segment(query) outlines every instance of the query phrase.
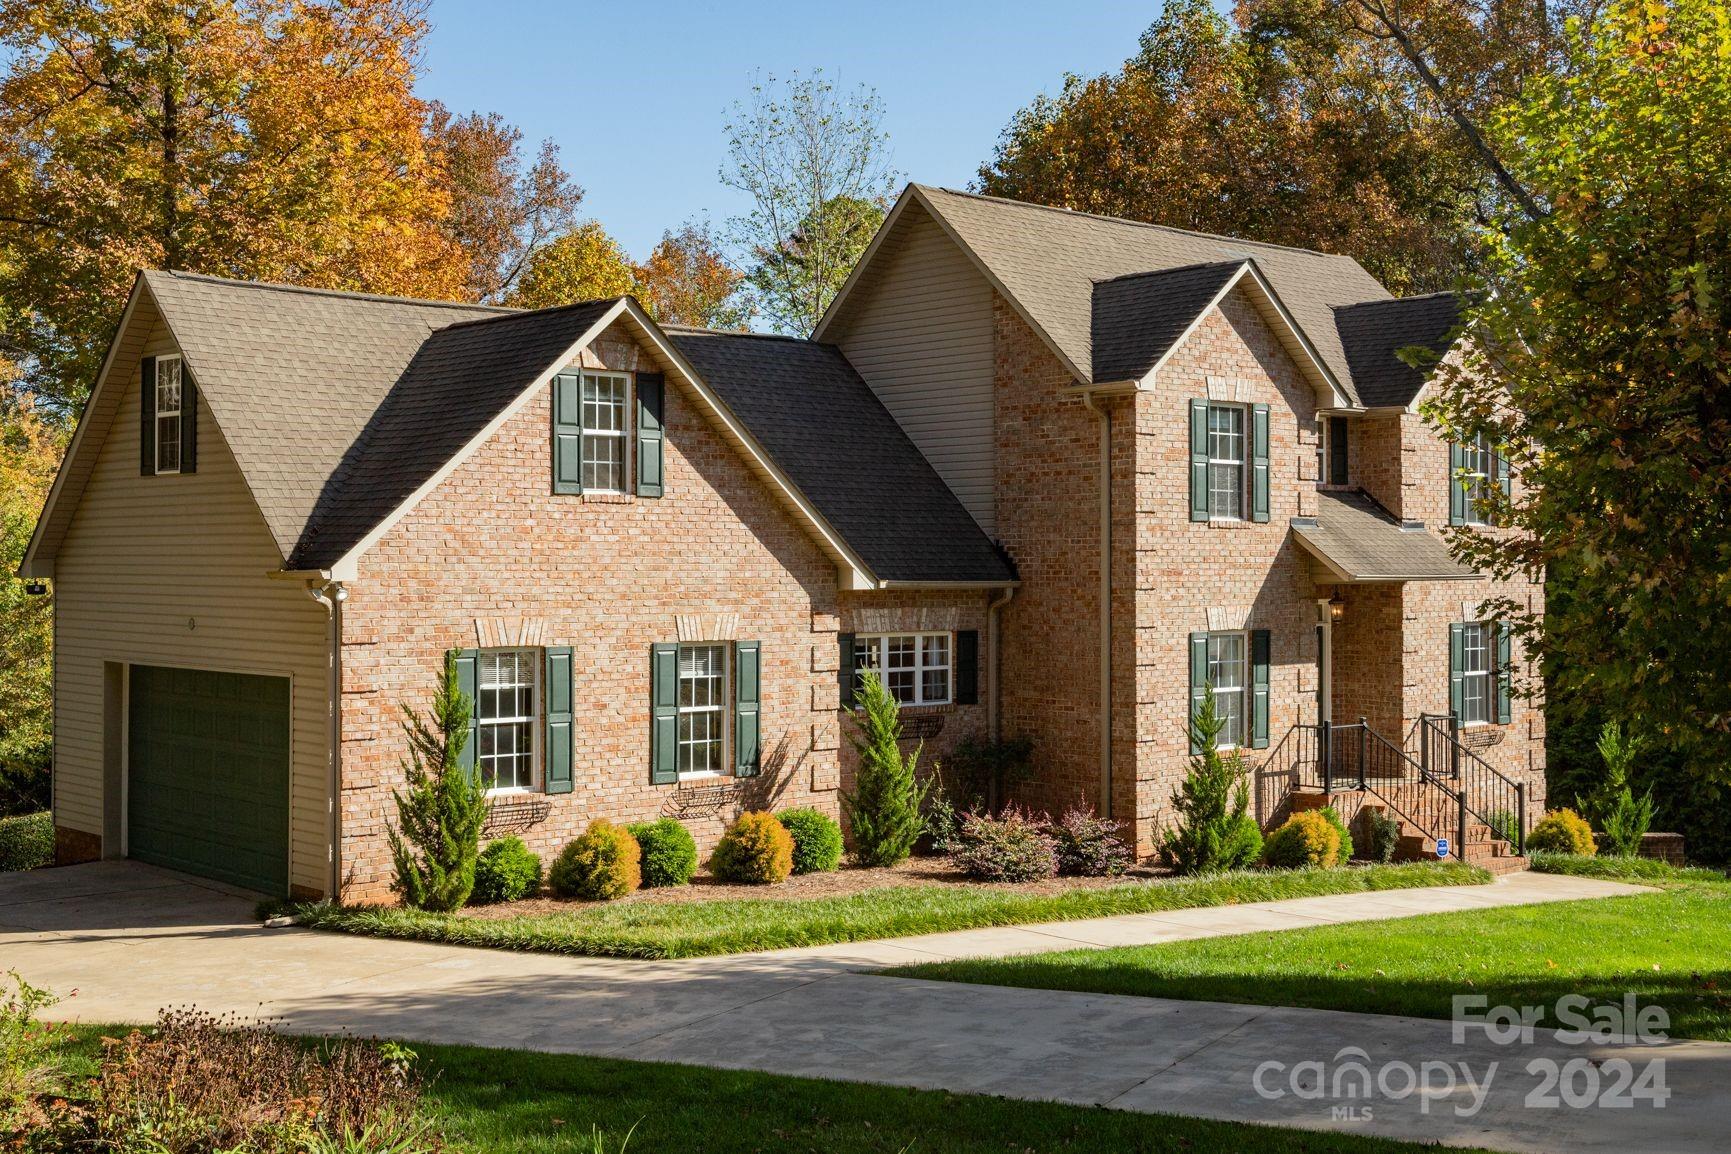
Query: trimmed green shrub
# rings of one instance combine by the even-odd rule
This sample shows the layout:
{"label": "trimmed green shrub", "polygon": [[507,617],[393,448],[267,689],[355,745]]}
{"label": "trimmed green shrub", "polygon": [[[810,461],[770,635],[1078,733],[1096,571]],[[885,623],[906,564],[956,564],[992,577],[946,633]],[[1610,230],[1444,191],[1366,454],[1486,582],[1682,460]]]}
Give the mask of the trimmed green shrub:
{"label": "trimmed green shrub", "polygon": [[1132,865],[1133,855],[1118,832],[1122,825],[1115,820],[1096,817],[1091,810],[1072,808],[1057,821],[1048,824],[1045,831],[1055,844],[1059,873],[1064,875],[1093,877],[1120,876]]}
{"label": "trimmed green shrub", "polygon": [[776,818],[788,830],[794,841],[792,864],[792,873],[799,874],[837,870],[843,851],[843,839],[839,824],[827,815],[813,808],[798,808],[777,813]]}
{"label": "trimmed green shrub", "polygon": [[1351,833],[1335,807],[1330,805],[1323,807],[1319,812],[1333,825],[1339,836],[1339,846],[1337,856],[1337,863],[1345,863],[1354,856],[1356,849]]}
{"label": "trimmed green shrub", "polygon": [[1575,811],[1566,808],[1549,811],[1526,838],[1526,847],[1533,851],[1593,856],[1598,851],[1590,825]]}
{"label": "trimmed green shrub", "polygon": [[518,837],[508,836],[488,843],[477,859],[475,884],[470,896],[470,904],[490,904],[514,901],[537,894],[542,884],[542,862]]}
{"label": "trimmed green shrub", "polygon": [[995,882],[1025,882],[1056,876],[1058,864],[1054,840],[1035,823],[1015,809],[1009,809],[998,819],[970,813],[964,817],[960,837],[961,847],[951,855],[955,865],[971,879]]}
{"label": "trimmed green shrub", "polygon": [[1376,863],[1387,863],[1391,861],[1397,848],[1402,824],[1382,810],[1368,808],[1362,811],[1366,859]]}
{"label": "trimmed green shrub", "polygon": [[724,833],[711,859],[711,869],[720,880],[749,884],[774,884],[784,881],[793,870],[794,836],[769,812],[753,812],[741,815]]}
{"label": "trimmed green shrub", "polygon": [[1263,859],[1266,864],[1277,868],[1334,867],[1339,861],[1340,840],[1336,826],[1318,811],[1307,811],[1295,815],[1267,837],[1263,850]]}
{"label": "trimmed green shrub", "polygon": [[408,738],[409,759],[403,763],[407,787],[405,792],[392,791],[398,811],[397,823],[386,828],[394,867],[393,888],[408,906],[444,913],[464,906],[474,885],[480,835],[489,807],[479,777],[460,764],[472,715],[472,701],[459,689],[455,651],[446,654],[445,665],[429,718],[404,705],[403,728]]}
{"label": "trimmed green shrub", "polygon": [[655,821],[633,824],[627,828],[641,848],[641,872],[643,887],[668,887],[688,885],[698,868],[698,856],[695,841],[689,830],[674,817],[664,817]]}
{"label": "trimmed green shrub", "polygon": [[1211,686],[1190,723],[1193,752],[1187,775],[1172,803],[1177,820],[1162,833],[1159,851],[1162,862],[1182,875],[1239,869],[1254,862],[1262,849],[1261,834],[1249,812],[1248,772],[1237,749],[1222,757],[1218,749],[1218,736],[1225,723],[1217,712]]}
{"label": "trimmed green shrub", "polygon": [[585,832],[566,846],[550,869],[548,879],[550,889],[559,897],[589,900],[615,900],[635,890],[641,885],[640,846],[627,830],[605,819],[595,819]]}
{"label": "trimmed green shrub", "polygon": [[0,872],[27,870],[50,865],[54,859],[54,837],[52,817],[48,811],[23,816],[0,818]]}
{"label": "trimmed green shrub", "polygon": [[847,816],[856,859],[865,866],[890,866],[906,860],[925,828],[921,810],[931,782],[919,782],[917,767],[924,743],[905,757],[900,750],[899,707],[875,672],[863,672],[851,717],[856,730],[849,738],[860,759],[853,793],[842,793],[842,804]]}

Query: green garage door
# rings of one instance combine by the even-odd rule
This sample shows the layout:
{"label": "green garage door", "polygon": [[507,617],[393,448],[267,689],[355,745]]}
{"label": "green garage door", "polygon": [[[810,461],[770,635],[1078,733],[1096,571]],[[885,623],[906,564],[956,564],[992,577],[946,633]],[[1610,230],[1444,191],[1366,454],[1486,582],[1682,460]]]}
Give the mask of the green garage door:
{"label": "green garage door", "polygon": [[286,895],[288,889],[290,684],[289,679],[196,670],[133,666],[130,672],[128,786],[128,854],[136,859],[274,895]]}

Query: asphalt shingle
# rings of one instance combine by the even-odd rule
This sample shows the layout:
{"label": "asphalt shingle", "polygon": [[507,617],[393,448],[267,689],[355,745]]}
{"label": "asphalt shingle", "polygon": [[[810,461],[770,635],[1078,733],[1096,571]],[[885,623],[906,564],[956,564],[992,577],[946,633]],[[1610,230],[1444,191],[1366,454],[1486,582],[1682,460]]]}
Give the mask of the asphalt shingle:
{"label": "asphalt shingle", "polygon": [[1368,407],[1407,406],[1417,394],[1430,374],[1400,360],[1399,350],[1414,347],[1425,349],[1439,359],[1446,354],[1461,317],[1462,299],[1452,291],[1434,294],[1341,306],[1335,309],[1336,326],[1362,402]]}
{"label": "asphalt shingle", "polygon": [[1093,290],[1092,323],[1093,372],[1096,381],[1141,380],[1164,356],[1246,262],[1240,261],[1204,264],[1129,275],[1097,283]]}
{"label": "asphalt shingle", "polygon": [[1476,572],[1454,560],[1444,542],[1420,526],[1405,526],[1362,491],[1318,491],[1318,511],[1314,520],[1296,519],[1291,528],[1302,545],[1352,580],[1476,580]]}

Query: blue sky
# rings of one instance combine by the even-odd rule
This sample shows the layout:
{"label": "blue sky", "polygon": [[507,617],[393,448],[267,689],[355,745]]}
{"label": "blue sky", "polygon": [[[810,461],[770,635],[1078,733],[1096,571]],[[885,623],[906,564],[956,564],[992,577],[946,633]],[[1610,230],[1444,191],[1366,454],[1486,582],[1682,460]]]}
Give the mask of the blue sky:
{"label": "blue sky", "polygon": [[1158,16],[1159,0],[1054,4],[1027,0],[926,0],[922,3],[710,3],[670,0],[652,5],[541,0],[434,0],[420,96],[441,100],[456,111],[495,111],[523,129],[528,144],[549,136],[560,144],[565,165],[587,192],[583,212],[598,219],[637,258],[645,257],[664,230],[705,214],[717,225],[742,207],[736,195],[719,183],[724,113],[732,101],[746,96],[756,70],[775,74],[819,68],[848,86],[863,82],[876,88],[884,101],[895,166],[913,180],[959,188],[969,183],[1013,112],[1039,93],[1057,91],[1066,70],[1089,75],[1114,69],[1134,52],[1139,34]]}

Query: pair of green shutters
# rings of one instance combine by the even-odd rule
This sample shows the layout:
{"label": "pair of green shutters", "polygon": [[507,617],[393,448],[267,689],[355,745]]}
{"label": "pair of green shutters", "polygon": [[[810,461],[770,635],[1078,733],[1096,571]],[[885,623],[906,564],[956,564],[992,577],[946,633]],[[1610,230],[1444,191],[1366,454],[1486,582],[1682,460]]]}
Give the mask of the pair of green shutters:
{"label": "pair of green shutters", "polygon": [[[1450,487],[1450,503],[1449,522],[1451,526],[1461,526],[1469,523],[1469,498],[1467,485],[1463,474],[1469,466],[1469,445],[1451,442],[1449,467]],[[1491,459],[1492,476],[1490,480],[1499,486],[1505,503],[1512,501],[1512,478],[1506,464],[1499,455],[1492,454]]]}
{"label": "pair of green shutters", "polygon": [[[1491,625],[1495,641],[1495,662],[1493,673],[1496,683],[1495,706],[1495,723],[1508,725],[1512,719],[1512,636],[1508,629],[1500,625]],[[1450,624],[1450,663],[1449,698],[1451,711],[1457,718],[1461,716],[1464,706],[1464,676],[1465,666],[1464,623]]]}
{"label": "pair of green shutters", "polygon": [[[551,794],[570,793],[573,788],[574,725],[573,650],[568,645],[544,648],[543,692],[544,696],[543,738],[546,792]],[[478,680],[477,673],[479,650],[470,649],[453,652],[459,688],[473,704],[478,702]],[[471,711],[469,734],[460,762],[472,771],[476,763],[478,739],[478,707]]]}
{"label": "pair of green shutters", "polygon": [[[663,495],[665,460],[664,402],[665,396],[664,374],[639,371],[634,378],[636,405],[636,463],[635,492],[637,496],[658,498]],[[582,401],[581,374],[563,373],[555,376],[553,386],[553,492],[557,494],[579,494],[583,492],[582,448]]]}
{"label": "pair of green shutters", "polygon": [[[952,688],[951,703],[957,705],[978,704],[979,682],[979,634],[977,630],[955,631],[952,659]],[[841,633],[839,637],[838,689],[841,709],[852,709],[859,685],[859,672],[856,668],[856,633]]]}
{"label": "pair of green shutters", "polygon": [[[156,382],[156,357],[146,357],[141,359],[140,473],[146,476],[155,475],[157,458]],[[196,473],[197,443],[197,388],[183,359],[181,369],[179,473],[186,474]]]}
{"label": "pair of green shutters", "polygon": [[[675,643],[657,643],[651,647],[651,783],[668,785],[677,781],[677,729],[679,681],[678,658],[680,646]],[[736,640],[733,644],[733,697],[734,774],[739,777],[758,776],[761,766],[761,642]]]}
{"label": "pair of green shutters", "polygon": [[[1270,520],[1270,407],[1264,403],[1248,406],[1249,424],[1249,520],[1264,524]],[[1189,410],[1190,458],[1190,521],[1207,522],[1210,518],[1209,451],[1209,402],[1205,399],[1191,399]]]}
{"label": "pair of green shutters", "polygon": [[[1247,745],[1251,748],[1267,748],[1269,744],[1270,656],[1271,647],[1270,630],[1250,630],[1249,635],[1249,661],[1250,683],[1248,687]],[[1190,699],[1190,716],[1194,718],[1202,706],[1208,687],[1208,632],[1194,632],[1189,635]],[[1196,752],[1193,742],[1191,752]]]}

